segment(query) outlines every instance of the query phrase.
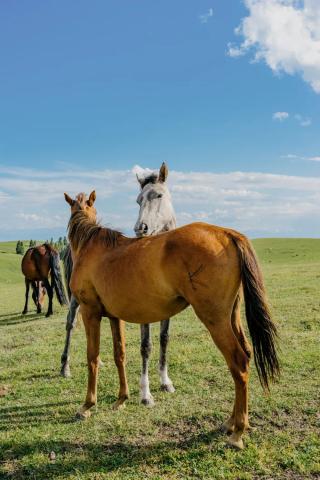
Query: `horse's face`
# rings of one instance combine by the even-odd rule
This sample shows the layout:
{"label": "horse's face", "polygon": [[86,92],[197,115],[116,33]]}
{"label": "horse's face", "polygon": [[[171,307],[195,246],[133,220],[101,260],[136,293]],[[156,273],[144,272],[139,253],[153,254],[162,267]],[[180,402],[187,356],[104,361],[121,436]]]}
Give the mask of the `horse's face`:
{"label": "horse's face", "polygon": [[140,237],[155,234],[175,228],[176,222],[171,200],[171,196],[166,184],[168,170],[165,164],[162,164],[159,172],[159,176],[153,175],[150,182],[146,183],[146,179],[138,178],[138,180],[141,186],[141,191],[137,198],[137,202],[140,207],[138,219],[134,229],[137,236]]}
{"label": "horse's face", "polygon": [[71,214],[72,214],[80,210],[84,211],[89,218],[95,221],[96,219],[96,210],[94,206],[93,206],[96,199],[96,194],[94,190],[90,195],[88,200],[85,193],[79,193],[74,200],[68,195],[66,193],[64,194],[66,202],[70,205],[71,209]]}

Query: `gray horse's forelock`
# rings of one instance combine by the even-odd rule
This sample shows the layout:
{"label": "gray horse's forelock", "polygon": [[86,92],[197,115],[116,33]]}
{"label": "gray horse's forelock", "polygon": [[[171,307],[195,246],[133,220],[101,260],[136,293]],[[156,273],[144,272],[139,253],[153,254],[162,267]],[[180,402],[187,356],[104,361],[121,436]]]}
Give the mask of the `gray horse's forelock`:
{"label": "gray horse's forelock", "polygon": [[156,183],[158,179],[158,175],[154,173],[151,174],[145,177],[139,178],[138,176],[138,179],[142,189],[148,184],[154,184]]}

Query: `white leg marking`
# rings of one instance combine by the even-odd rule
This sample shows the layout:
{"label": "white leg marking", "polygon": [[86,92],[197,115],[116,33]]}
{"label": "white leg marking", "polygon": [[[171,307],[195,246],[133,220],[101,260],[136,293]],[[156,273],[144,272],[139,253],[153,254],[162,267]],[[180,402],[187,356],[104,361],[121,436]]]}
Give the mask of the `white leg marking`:
{"label": "white leg marking", "polygon": [[171,380],[168,375],[167,366],[166,364],[163,368],[159,367],[161,389],[170,393],[172,393],[176,390],[175,389]]}
{"label": "white leg marking", "polygon": [[151,394],[149,387],[149,383],[148,372],[144,373],[142,373],[140,381],[140,393],[141,403],[145,405],[150,407],[154,405],[154,400]]}

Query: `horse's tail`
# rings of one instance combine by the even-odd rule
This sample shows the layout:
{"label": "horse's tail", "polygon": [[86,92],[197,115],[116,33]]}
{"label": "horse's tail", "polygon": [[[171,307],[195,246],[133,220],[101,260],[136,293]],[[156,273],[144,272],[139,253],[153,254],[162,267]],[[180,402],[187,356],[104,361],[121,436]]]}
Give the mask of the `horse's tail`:
{"label": "horse's tail", "polygon": [[70,282],[73,266],[73,264],[70,245],[67,245],[64,251],[62,256],[62,260],[64,268],[64,275],[65,283],[67,287],[67,291],[69,300],[70,302],[71,297]]}
{"label": "horse's tail", "polygon": [[50,265],[52,281],[55,292],[60,305],[66,305],[68,304],[62,279],[60,265],[60,260],[59,253],[50,248]]}
{"label": "horse's tail", "polygon": [[239,254],[241,265],[241,277],[244,294],[246,315],[249,332],[252,339],[255,363],[261,384],[264,388],[269,389],[269,380],[273,381],[280,375],[280,369],[276,346],[277,336],[277,329],[271,318],[270,310],[267,303],[262,273],[254,250],[248,239],[241,235],[232,232],[232,239],[237,248]]}

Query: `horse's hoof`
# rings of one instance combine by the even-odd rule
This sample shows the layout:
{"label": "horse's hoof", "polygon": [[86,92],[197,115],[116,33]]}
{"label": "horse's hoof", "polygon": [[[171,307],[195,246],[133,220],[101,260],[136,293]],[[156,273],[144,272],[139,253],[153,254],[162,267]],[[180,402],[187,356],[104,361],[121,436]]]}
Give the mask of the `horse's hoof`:
{"label": "horse's hoof", "polygon": [[83,411],[81,410],[77,412],[75,417],[76,417],[77,420],[79,420],[83,421],[88,419],[91,415],[91,414],[90,410],[87,410]]}
{"label": "horse's hoof", "polygon": [[65,378],[70,378],[71,376],[71,372],[69,367],[62,367],[60,373],[61,376]]}
{"label": "horse's hoof", "polygon": [[99,367],[104,367],[105,364],[104,363],[100,358],[99,360]]}
{"label": "horse's hoof", "polygon": [[165,384],[161,384],[161,390],[169,393],[174,393],[175,391],[175,389],[172,383],[169,383]]}
{"label": "horse's hoof", "polygon": [[238,435],[234,433],[228,438],[228,445],[233,448],[240,450],[244,449],[244,444],[242,438]]}
{"label": "horse's hoof", "polygon": [[120,400],[122,399],[118,400],[112,404],[112,409],[115,411],[120,410],[124,408],[125,408],[126,404],[125,406],[125,400]]}
{"label": "horse's hoof", "polygon": [[24,315],[28,313],[27,310],[24,310],[22,313],[22,315]]}
{"label": "horse's hoof", "polygon": [[149,408],[152,408],[155,404],[154,400],[151,394],[150,397],[141,399],[141,404]]}
{"label": "horse's hoof", "polygon": [[48,313],[44,316],[47,318],[51,316],[52,315],[54,314],[51,312],[46,312]]}

